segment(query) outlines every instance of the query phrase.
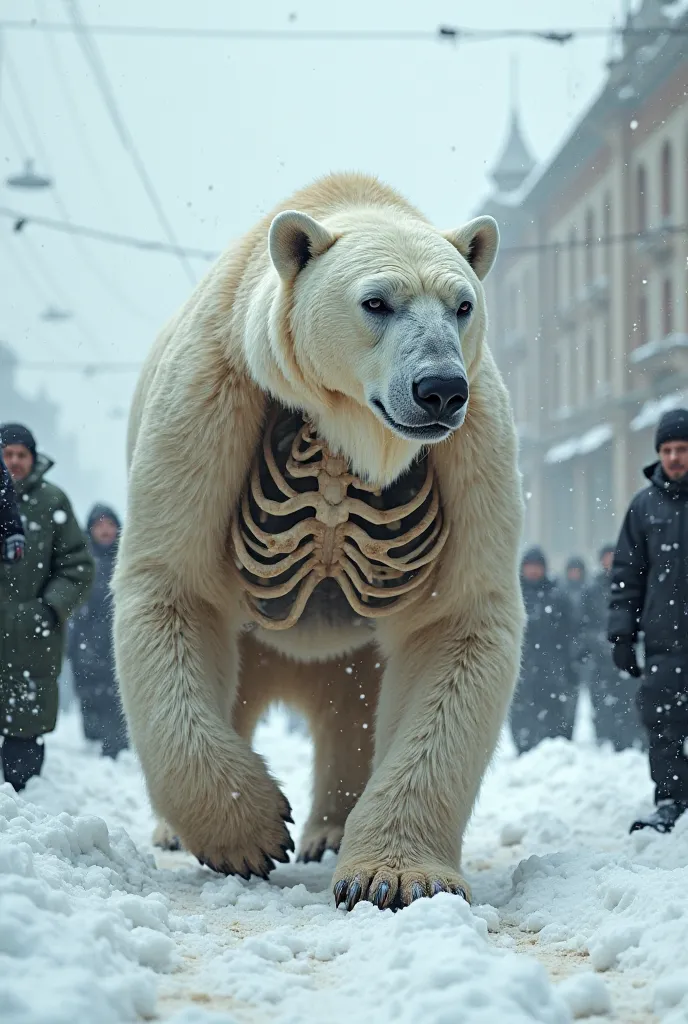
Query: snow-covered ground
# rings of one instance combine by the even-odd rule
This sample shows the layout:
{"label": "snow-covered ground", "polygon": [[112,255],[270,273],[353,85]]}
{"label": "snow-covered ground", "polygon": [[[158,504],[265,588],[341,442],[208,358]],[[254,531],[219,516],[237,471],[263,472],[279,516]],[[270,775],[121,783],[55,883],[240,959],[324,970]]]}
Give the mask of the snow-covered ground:
{"label": "snow-covered ground", "polygon": [[[45,777],[30,782],[23,797],[0,785],[0,1020],[5,1024],[110,1024],[140,1020],[170,1020],[178,1024],[383,1024],[388,1021],[415,1024],[563,1024],[571,1019],[688,1022],[688,814],[671,836],[626,832],[631,818],[650,803],[651,791],[645,757],[633,751],[615,755],[584,742],[553,741],[516,761],[506,745],[490,773],[468,835],[465,866],[475,897],[473,908],[445,893],[395,914],[360,903],[351,914],[334,910],[329,885],[333,859],[319,865],[280,866],[268,882],[220,878],[182,854],[160,854],[156,863],[150,843],[151,817],[135,758],[126,752],[116,764],[99,758],[81,737],[79,722],[70,713],[48,741]],[[307,813],[311,751],[307,739],[288,732],[278,711],[259,732],[256,742],[285,786],[299,828]]]}

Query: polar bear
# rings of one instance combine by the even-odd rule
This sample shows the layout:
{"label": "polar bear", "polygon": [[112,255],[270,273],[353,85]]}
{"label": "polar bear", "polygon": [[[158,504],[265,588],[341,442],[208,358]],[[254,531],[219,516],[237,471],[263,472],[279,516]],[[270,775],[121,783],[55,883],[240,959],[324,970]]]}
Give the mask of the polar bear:
{"label": "polar bear", "polygon": [[[453,231],[439,232],[395,190],[364,174],[328,175],[300,191],[223,254],[158,338],[141,373],[130,416],[128,512],[114,580],[116,661],[123,705],[154,809],[199,861],[220,872],[264,877],[292,851],[290,806],[250,742],[256,723],[269,702],[285,699],[309,716],[315,747],[313,804],[300,849],[306,861],[340,849],[332,885],[336,903],[350,909],[360,900],[396,907],[443,890],[470,896],[460,865],[463,834],[506,714],[518,672],[524,616],[516,567],[523,513],[514,424],[508,396],[485,340],[486,312],[482,280],[493,264],[499,242],[496,222],[482,216]],[[259,554],[288,535],[304,570],[288,569],[274,593],[274,559]],[[415,536],[430,523],[420,541],[390,549],[392,529]],[[291,599],[307,583],[310,594],[300,612]],[[315,511],[314,487],[323,490],[324,512]],[[281,521],[282,502],[301,510]]]}

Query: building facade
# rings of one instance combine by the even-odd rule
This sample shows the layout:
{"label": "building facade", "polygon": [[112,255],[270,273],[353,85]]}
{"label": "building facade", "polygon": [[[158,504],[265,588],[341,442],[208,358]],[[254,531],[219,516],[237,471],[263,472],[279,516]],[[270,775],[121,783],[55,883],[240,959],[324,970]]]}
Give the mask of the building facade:
{"label": "building facade", "polygon": [[496,188],[480,209],[497,217],[503,237],[498,264],[486,282],[491,344],[511,392],[521,442],[521,462],[527,506],[526,543],[542,543],[557,566],[574,552],[593,559],[602,544],[616,539],[629,499],[643,484],[642,467],[652,460],[654,428],[663,411],[688,402],[688,45],[688,13],[671,17],[671,4],[645,0],[622,34],[622,55],[611,63],[602,91],[549,165],[535,168],[514,113],[506,144],[492,175]]}

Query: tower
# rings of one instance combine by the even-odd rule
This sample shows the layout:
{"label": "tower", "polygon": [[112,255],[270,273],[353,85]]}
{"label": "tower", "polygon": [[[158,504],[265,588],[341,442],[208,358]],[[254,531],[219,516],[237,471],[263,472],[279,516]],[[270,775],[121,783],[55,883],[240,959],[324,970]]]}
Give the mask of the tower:
{"label": "tower", "polygon": [[506,141],[490,173],[491,178],[500,193],[510,193],[516,191],[523,183],[535,166],[536,162],[524,139],[518,110],[517,81],[517,62],[515,56],[512,56],[510,74],[510,123]]}

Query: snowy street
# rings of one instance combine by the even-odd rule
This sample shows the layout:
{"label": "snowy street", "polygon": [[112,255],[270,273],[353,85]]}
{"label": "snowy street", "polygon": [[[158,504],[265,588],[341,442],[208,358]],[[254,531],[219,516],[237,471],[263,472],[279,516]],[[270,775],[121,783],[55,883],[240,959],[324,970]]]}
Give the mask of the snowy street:
{"label": "snowy street", "polygon": [[[584,742],[549,741],[516,762],[506,746],[488,776],[469,832],[464,866],[474,891],[474,906],[444,894],[395,914],[362,903],[350,914],[334,910],[329,887],[333,857],[320,866],[292,864],[277,868],[269,883],[217,877],[182,854],[158,853],[156,866],[150,840],[152,821],[136,759],[126,751],[116,763],[100,758],[82,738],[77,718],[69,713],[49,740],[44,777],[30,780],[23,798],[0,786],[0,1002],[3,1024],[110,1024],[140,1020],[171,1020],[179,1024],[293,1024],[304,1021],[367,1024],[389,1021],[430,1024],[517,1024],[528,1021],[558,1024],[574,1019],[677,1024],[688,1017],[688,814],[670,836],[627,832],[629,822],[652,798],[645,757],[633,751],[615,755]],[[308,811],[310,742],[286,731],[284,717],[277,711],[256,738],[293,805],[297,832]]]}

